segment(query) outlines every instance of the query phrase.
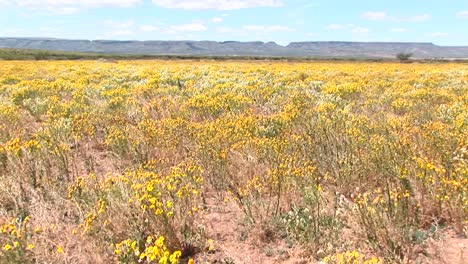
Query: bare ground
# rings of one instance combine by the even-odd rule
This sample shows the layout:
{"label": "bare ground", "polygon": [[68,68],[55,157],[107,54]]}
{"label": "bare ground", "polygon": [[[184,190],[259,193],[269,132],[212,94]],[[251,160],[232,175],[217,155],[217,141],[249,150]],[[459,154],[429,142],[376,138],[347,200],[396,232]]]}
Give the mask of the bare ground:
{"label": "bare ground", "polygon": [[206,202],[206,209],[201,218],[201,223],[206,229],[206,234],[208,238],[213,240],[214,250],[208,253],[201,254],[196,257],[196,263],[248,264],[253,263],[288,263],[292,264],[313,263],[300,257],[300,251],[294,248],[290,248],[283,243],[276,243],[273,245],[262,241],[261,236],[254,231],[249,232],[249,227],[242,222],[244,218],[243,213],[234,201],[229,201],[219,202],[214,193],[209,193]]}
{"label": "bare ground", "polygon": [[[221,202],[214,192],[208,192],[206,200],[206,207],[204,211],[201,215],[200,224],[204,226],[207,238],[213,240],[214,250],[197,255],[195,259],[196,263],[244,264],[257,263],[273,264],[277,263],[294,264],[319,263],[307,257],[302,257],[303,253],[299,248],[289,247],[283,242],[275,241],[271,243],[263,241],[261,233],[249,228],[244,220],[243,212],[234,201],[227,201]],[[427,249],[422,251],[416,259],[408,263],[447,264],[463,264],[468,263],[467,251],[468,247],[468,240],[465,236],[456,234],[456,232],[451,229],[440,232],[438,239],[430,239],[426,241]]]}

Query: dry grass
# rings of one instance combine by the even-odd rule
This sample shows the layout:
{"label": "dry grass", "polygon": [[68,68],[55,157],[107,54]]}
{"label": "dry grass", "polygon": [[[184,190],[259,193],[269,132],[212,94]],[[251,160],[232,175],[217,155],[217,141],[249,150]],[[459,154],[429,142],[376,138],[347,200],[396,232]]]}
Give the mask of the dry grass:
{"label": "dry grass", "polygon": [[190,261],[220,263],[408,263],[464,262],[466,249],[468,165],[468,70],[464,64],[422,64],[223,62],[126,61],[109,64],[93,61],[65,62],[0,62],[0,263],[185,263]]}

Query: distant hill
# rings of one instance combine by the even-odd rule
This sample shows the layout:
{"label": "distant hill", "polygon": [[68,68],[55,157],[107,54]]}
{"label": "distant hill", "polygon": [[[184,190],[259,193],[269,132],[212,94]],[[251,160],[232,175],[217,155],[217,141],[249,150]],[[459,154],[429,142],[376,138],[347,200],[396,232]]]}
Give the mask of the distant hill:
{"label": "distant hill", "polygon": [[451,47],[447,46],[440,46],[429,43],[378,42],[352,42],[330,41],[308,42],[293,42],[286,46],[279,45],[274,42],[249,42],[227,41],[223,42],[209,41],[129,41],[107,40],[77,40],[42,38],[0,38],[0,48],[49,50],[73,52],[84,52],[118,54],[151,55],[191,55],[214,56],[279,56],[310,57],[339,58],[394,58],[398,52],[413,53],[415,58],[429,59],[434,58],[468,59],[468,46]]}

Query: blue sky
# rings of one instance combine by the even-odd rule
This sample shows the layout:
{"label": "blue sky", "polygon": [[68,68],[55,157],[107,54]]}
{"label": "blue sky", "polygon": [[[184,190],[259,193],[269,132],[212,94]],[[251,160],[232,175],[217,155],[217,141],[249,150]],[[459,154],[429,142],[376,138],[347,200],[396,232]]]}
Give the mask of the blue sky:
{"label": "blue sky", "polygon": [[201,1],[179,0],[33,0],[0,0],[0,37],[49,37],[79,39],[166,40],[188,39],[193,40],[204,40],[275,41],[282,45],[294,41],[404,41],[431,42],[441,45],[468,45],[468,0],[338,0],[209,0]]}

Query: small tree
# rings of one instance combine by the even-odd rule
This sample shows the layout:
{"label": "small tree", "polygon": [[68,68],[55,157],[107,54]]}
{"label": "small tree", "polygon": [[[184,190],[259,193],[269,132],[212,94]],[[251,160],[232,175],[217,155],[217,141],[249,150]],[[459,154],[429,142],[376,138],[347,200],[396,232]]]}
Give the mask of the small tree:
{"label": "small tree", "polygon": [[49,58],[50,54],[48,51],[39,51],[34,55],[34,59],[37,60],[45,60]]}
{"label": "small tree", "polygon": [[397,54],[396,57],[398,60],[403,61],[407,61],[414,55],[411,53],[407,53],[401,52]]}

